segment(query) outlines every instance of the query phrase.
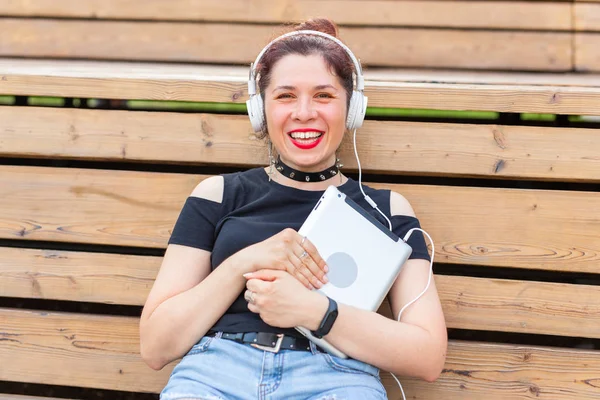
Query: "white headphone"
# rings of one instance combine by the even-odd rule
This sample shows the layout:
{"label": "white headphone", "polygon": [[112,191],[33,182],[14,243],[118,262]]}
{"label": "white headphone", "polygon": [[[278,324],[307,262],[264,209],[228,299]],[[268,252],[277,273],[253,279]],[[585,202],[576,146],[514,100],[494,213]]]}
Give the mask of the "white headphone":
{"label": "white headphone", "polygon": [[291,32],[283,35],[270,42],[258,55],[253,64],[251,64],[248,85],[249,100],[247,100],[247,111],[253,128],[255,132],[260,132],[266,129],[266,122],[264,116],[264,105],[262,97],[257,93],[256,74],[255,66],[257,65],[265,52],[270,48],[272,44],[287,37],[298,35],[307,35],[320,36],[328,39],[336,43],[345,50],[354,64],[356,76],[356,87],[353,91],[348,110],[346,125],[347,129],[352,130],[356,129],[362,126],[366,111],[368,98],[364,96],[364,79],[360,63],[356,58],[349,48],[336,38],[328,34],[319,31],[307,30],[300,30]]}

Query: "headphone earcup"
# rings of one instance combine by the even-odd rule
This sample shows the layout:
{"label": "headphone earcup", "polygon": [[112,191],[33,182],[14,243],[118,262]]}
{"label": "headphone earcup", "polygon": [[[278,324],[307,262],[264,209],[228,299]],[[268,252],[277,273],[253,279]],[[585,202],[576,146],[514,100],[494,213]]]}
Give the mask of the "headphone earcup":
{"label": "headphone earcup", "polygon": [[261,132],[265,128],[264,113],[264,107],[263,103],[262,96],[257,94],[250,97],[246,102],[248,115],[250,119],[252,127],[254,130],[254,132]]}
{"label": "headphone earcup", "polygon": [[368,98],[364,96],[362,92],[354,91],[351,98],[346,122],[346,126],[348,130],[353,130],[361,127],[363,123],[365,117],[367,105]]}

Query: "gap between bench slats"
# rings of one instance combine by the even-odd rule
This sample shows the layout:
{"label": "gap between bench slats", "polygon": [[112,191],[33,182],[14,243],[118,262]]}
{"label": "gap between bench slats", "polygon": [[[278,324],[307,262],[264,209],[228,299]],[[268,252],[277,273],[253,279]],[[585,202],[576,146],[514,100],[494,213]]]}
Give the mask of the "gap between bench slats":
{"label": "gap between bench slats", "polygon": [[[435,280],[449,328],[466,329],[595,338],[600,338],[600,286],[578,285],[569,284],[437,275]],[[155,279],[162,258],[156,257],[46,250],[0,248],[0,292],[4,296],[11,297],[134,305],[143,305]],[[378,312],[392,319],[387,299]]]}
{"label": "gap between bench slats", "polygon": [[[258,166],[267,164],[267,145],[253,133],[246,116],[157,112],[141,112],[25,107],[0,107],[0,119],[5,127],[0,132],[0,154],[14,157],[69,158],[95,160],[217,164],[226,165]],[[480,176],[525,179],[600,182],[600,130],[590,129],[433,123],[367,121],[357,134],[358,149],[365,172],[376,172],[428,175]],[[357,166],[350,134],[341,147],[340,157],[347,170],[355,171]]]}
{"label": "gap between bench slats", "polygon": [[[228,64],[249,64],[268,41],[282,32],[274,26],[215,23],[131,22],[113,21],[86,21],[0,18],[0,52],[1,56],[126,60],[223,63]],[[365,65],[397,67],[420,67],[552,71],[572,71],[572,38],[569,32],[498,31],[405,28],[341,27],[340,35]],[[23,42],[22,37],[28,37],[27,43]]]}
{"label": "gap between bench slats", "polygon": [[306,0],[290,0],[274,3],[270,0],[229,0],[225,2],[218,0],[172,0],[167,7],[162,0],[145,0],[143,8],[134,2],[123,0],[55,0],[51,2],[44,0],[0,3],[0,15],[5,16],[145,20],[174,20],[193,21],[273,23],[277,24],[303,21],[314,16],[333,16],[336,23],[340,25],[447,27],[460,28],[566,30],[571,30],[571,7],[569,3],[509,1],[491,3],[484,1],[406,1]]}
{"label": "gap between bench slats", "polygon": [[[499,266],[595,273],[600,257],[598,234],[600,223],[600,206],[597,193],[591,192],[386,184],[370,184],[376,188],[388,188],[405,195],[411,203],[422,223],[436,241],[437,260],[446,263]],[[105,170],[8,166],[0,166],[0,238],[103,244],[164,248],[176,219],[186,198],[205,176],[179,174]]]}
{"label": "gap between bench slats", "polygon": [[[247,99],[247,87],[248,67],[221,66],[215,67],[182,65],[52,60],[0,59],[0,94],[92,98],[165,100],[244,103]],[[410,72],[405,77],[400,70],[385,73],[385,80],[381,80],[381,74],[378,69],[371,80],[367,79],[364,92],[369,98],[369,107],[423,108],[427,109],[543,113],[586,115],[600,115],[600,79],[597,75],[549,74],[532,75],[530,85],[528,75],[524,73],[506,74],[506,78],[498,79],[498,73],[472,72],[474,82],[460,74],[441,71],[437,80],[434,72],[427,74],[424,82],[421,74]],[[486,83],[487,75],[492,81]]]}
{"label": "gap between bench slats", "polygon": [[[159,372],[152,370],[144,364],[139,355],[138,319],[131,317],[87,316],[72,314],[0,309],[0,328],[7,339],[0,342],[0,349],[4,357],[11,360],[11,368],[0,369],[0,379],[12,381],[100,388],[105,389],[147,392],[159,392],[164,385],[175,362]],[[434,384],[426,384],[403,378],[409,398],[437,399],[440,393],[446,393],[445,398],[459,398],[480,399],[517,399],[530,389],[549,394],[554,400],[591,399],[597,397],[597,389],[592,383],[600,377],[600,352],[596,351],[450,341],[444,373]],[[382,372],[387,387],[394,391],[394,383]]]}

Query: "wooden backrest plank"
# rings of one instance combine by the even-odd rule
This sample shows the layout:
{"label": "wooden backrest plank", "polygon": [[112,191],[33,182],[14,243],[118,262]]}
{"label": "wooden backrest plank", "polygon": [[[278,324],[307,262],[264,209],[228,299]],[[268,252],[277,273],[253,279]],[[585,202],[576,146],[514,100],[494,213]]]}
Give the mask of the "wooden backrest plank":
{"label": "wooden backrest plank", "polygon": [[[600,206],[596,193],[588,192],[437,186],[370,184],[377,188],[389,188],[405,195],[411,202],[424,227],[429,230],[436,242],[439,262],[589,272],[596,273],[600,252],[597,236],[600,225]],[[0,172],[0,238],[63,241],[163,248],[166,243],[175,220],[185,199],[203,176],[159,173],[2,166]],[[40,208],[40,201],[46,205]]]}
{"label": "wooden backrest plank", "polygon": [[[0,59],[0,74],[8,81],[10,77],[16,75],[50,77],[81,78],[96,78],[102,80],[137,78],[143,83],[145,79],[167,83],[174,80],[182,81],[239,82],[248,82],[248,66],[135,62],[43,59],[23,59],[4,57]],[[556,87],[565,86],[595,88],[600,87],[600,74],[559,73],[545,72],[518,72],[468,71],[441,69],[422,69],[373,67],[364,69],[366,88],[372,82],[460,84],[515,86],[526,92],[530,86],[541,86]],[[138,95],[132,99],[146,99]]]}
{"label": "wooden backrest plank", "polygon": [[[0,155],[15,157],[67,158],[121,161],[130,160],[151,162],[190,163],[254,166],[266,165],[268,160],[266,145],[252,132],[247,116],[69,109],[28,107],[0,107],[0,118],[5,126],[0,132]],[[434,123],[366,121],[357,135],[358,148],[364,171],[430,175],[485,176],[485,177],[600,182],[600,160],[597,156],[600,140],[597,130],[587,129]],[[350,135],[341,147],[340,157],[348,170],[355,171],[357,167]]]}
{"label": "wooden backrest plank", "polygon": [[[244,103],[247,99],[247,85],[248,67],[223,68],[223,73],[218,73],[220,67],[213,68],[189,66],[188,67],[154,64],[125,63],[95,62],[56,60],[52,61],[0,59],[0,94],[92,98],[166,100]],[[571,75],[563,78],[556,74],[546,74],[543,82],[556,80],[556,85],[524,84],[486,84],[484,79],[485,73],[473,73],[479,77],[474,84],[450,78],[438,84],[435,80],[402,82],[402,75],[399,71],[389,80],[366,80],[365,93],[369,98],[369,107],[419,108],[445,110],[473,110],[588,115],[600,115],[600,91],[598,87],[599,78],[595,75],[589,75],[589,86],[582,86],[580,80],[570,87]]]}
{"label": "wooden backrest plank", "polygon": [[53,250],[13,248],[0,248],[0,293],[6,297],[27,298],[140,306],[144,304],[160,268],[163,257]]}
{"label": "wooden backrest plank", "polygon": [[436,276],[436,283],[443,307],[447,326],[451,328],[553,335],[600,338],[600,287],[589,285],[579,285],[530,281],[476,278],[459,276]]}
{"label": "wooden backrest plank", "polygon": [[[181,23],[159,22],[85,21],[2,18],[0,22],[0,31],[5,32],[0,38],[0,56],[67,58],[226,63],[249,64],[268,40],[279,33],[273,26],[251,25],[234,25],[222,23]],[[572,69],[571,34],[558,32],[517,32],[389,28],[345,27],[340,29],[341,36],[365,65],[417,67],[532,70],[567,71]],[[23,44],[23,37],[30,39]]]}
{"label": "wooden backrest plank", "polygon": [[[419,380],[400,377],[407,399],[430,400],[436,399],[453,400],[484,400],[492,399],[496,400],[553,399],[597,399],[598,389],[595,383],[600,377],[597,353],[572,349],[542,348],[525,346],[451,341],[442,378],[432,384]],[[390,375],[382,372],[381,377],[388,391],[389,399],[401,399],[397,385]],[[569,357],[577,357],[576,365],[565,365]]]}
{"label": "wooden backrest plank", "polygon": [[[452,276],[438,275],[435,279],[446,319],[447,326],[451,328],[595,338],[600,338],[600,333],[597,328],[600,323],[600,288],[596,286]],[[48,250],[0,248],[0,293],[9,297],[135,305],[143,305],[159,269],[162,258],[158,257]],[[392,319],[387,300],[378,311]]]}
{"label": "wooden backrest plank", "polygon": [[[160,371],[153,371],[144,364],[139,355],[138,319],[131,317],[115,317],[0,309],[0,325],[4,334],[9,340],[0,341],[0,350],[4,357],[11,360],[11,368],[0,369],[0,380],[38,383],[157,393],[162,390],[176,361]],[[470,398],[505,399],[517,398],[532,387],[556,400],[593,399],[598,395],[594,385],[581,383],[597,380],[600,375],[600,351],[461,342],[450,341],[445,371],[435,383],[426,385],[407,378],[405,388],[411,397],[430,400],[440,398],[439,393],[447,393],[446,398],[456,399],[459,392]],[[382,372],[388,390],[393,391],[395,383]],[[392,391],[390,398],[397,398]]]}
{"label": "wooden backrest plank", "polygon": [[579,32],[575,34],[574,42],[575,40],[575,69],[582,72],[595,71],[600,71],[600,33],[585,33]]}
{"label": "wooden backrest plank", "polygon": [[600,31],[600,2],[596,3],[588,3],[576,2],[573,6],[574,29],[577,31]]}
{"label": "wooden backrest plank", "polygon": [[143,8],[133,2],[125,0],[90,0],[83,2],[75,0],[31,0],[26,2],[11,0],[0,3],[0,16],[63,18],[196,21],[229,22],[280,23],[299,22],[314,16],[331,16],[339,25],[367,25],[477,28],[569,30],[571,26],[570,3],[540,3],[524,1],[500,1],[492,3],[484,1],[387,1],[383,0],[369,1],[343,0],[292,0],[273,2],[269,0],[231,0],[224,2],[217,0],[172,0],[168,6],[161,0],[146,0]]}
{"label": "wooden backrest plank", "polygon": [[0,393],[0,400],[75,400],[73,399],[57,398],[30,396],[20,395],[10,394],[6,394]]}

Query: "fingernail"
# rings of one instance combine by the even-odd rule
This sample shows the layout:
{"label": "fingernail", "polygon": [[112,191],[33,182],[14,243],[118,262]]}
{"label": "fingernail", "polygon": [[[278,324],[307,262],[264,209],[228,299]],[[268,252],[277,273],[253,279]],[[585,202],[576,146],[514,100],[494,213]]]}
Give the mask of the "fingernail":
{"label": "fingernail", "polygon": [[309,284],[309,288],[310,290],[314,290],[314,288],[312,284]]}
{"label": "fingernail", "polygon": [[330,271],[329,270],[328,266],[326,265],[325,264],[324,271],[326,272]]}
{"label": "fingernail", "polygon": [[328,277],[326,276],[323,277],[323,282],[326,283],[330,282],[329,281]]}
{"label": "fingernail", "polygon": [[253,275],[252,274],[250,271],[249,273],[246,273],[242,275],[246,278],[247,278]]}

